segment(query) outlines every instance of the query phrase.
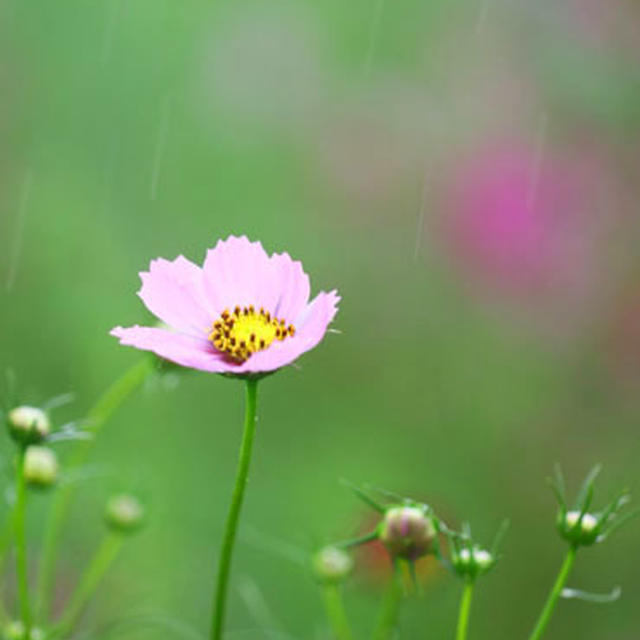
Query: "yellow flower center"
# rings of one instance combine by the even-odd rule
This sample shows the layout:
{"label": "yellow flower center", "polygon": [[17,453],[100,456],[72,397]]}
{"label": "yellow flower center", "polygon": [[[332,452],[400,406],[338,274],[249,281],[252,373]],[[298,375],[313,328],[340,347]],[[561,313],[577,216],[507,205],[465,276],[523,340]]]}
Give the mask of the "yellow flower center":
{"label": "yellow flower center", "polygon": [[284,319],[273,318],[270,313],[261,308],[257,313],[253,306],[242,308],[237,305],[232,312],[228,310],[223,311],[219,319],[214,322],[212,331],[209,337],[216,349],[227,354],[231,359],[239,363],[245,362],[253,353],[267,349],[276,340],[282,341],[286,338],[295,334],[295,328],[292,324],[287,325]]}

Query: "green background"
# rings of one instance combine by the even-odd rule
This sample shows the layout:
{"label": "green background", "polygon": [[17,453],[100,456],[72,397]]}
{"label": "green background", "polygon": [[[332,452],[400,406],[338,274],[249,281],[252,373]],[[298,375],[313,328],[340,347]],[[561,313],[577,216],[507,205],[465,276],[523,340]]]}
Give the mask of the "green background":
{"label": "green background", "polygon": [[[258,593],[274,629],[300,639],[328,638],[320,595],[307,568],[291,560],[328,541],[349,537],[373,520],[340,479],[369,483],[430,502],[455,526],[468,519],[479,541],[489,542],[505,515],[512,520],[499,567],[481,582],[473,607],[470,638],[525,638],[561,561],[563,546],[554,531],[554,502],[544,479],[560,461],[574,487],[595,461],[606,464],[596,495],[601,502],[623,486],[639,487],[638,388],[640,361],[640,327],[637,203],[637,167],[640,114],[638,11],[633,2],[616,2],[609,12],[598,12],[597,3],[459,2],[359,0],[310,3],[135,0],[41,2],[6,0],[0,6],[0,367],[14,371],[21,400],[35,403],[71,390],[78,400],[54,414],[59,422],[81,417],[106,386],[141,357],[107,335],[112,327],[151,320],[135,293],[150,258],[185,255],[198,263],[221,236],[245,233],[272,251],[287,251],[304,262],[314,292],[337,288],[343,298],[334,328],[317,349],[261,384],[259,430],[230,597],[228,638],[263,638],[264,611],[241,594]],[[160,613],[206,631],[216,557],[235,467],[243,410],[242,385],[213,375],[186,372],[156,377],[115,416],[97,442],[92,463],[95,476],[81,485],[62,548],[58,590],[62,602],[102,533],[101,504],[114,489],[138,490],[151,506],[147,528],[129,542],[84,620],[88,631],[115,617],[142,611]],[[614,233],[598,238],[603,255],[593,303],[575,310],[522,296],[489,294],[452,261],[440,222],[448,215],[438,188],[458,161],[480,144],[503,139],[535,141],[543,121],[545,149],[596,150],[615,183],[598,213],[607,223],[615,216]],[[636,639],[639,626],[640,560],[635,523],[603,546],[582,552],[570,585],[602,593],[621,584],[623,599],[609,607],[563,601],[549,631],[548,638]],[[401,638],[452,638],[460,583],[440,573],[403,609]],[[358,638],[367,637],[384,584],[362,568],[347,585],[346,599]],[[49,497],[37,496],[30,516],[31,547],[35,556]],[[124,632],[126,638],[179,638],[165,627]],[[9,470],[10,443],[3,444]]]}

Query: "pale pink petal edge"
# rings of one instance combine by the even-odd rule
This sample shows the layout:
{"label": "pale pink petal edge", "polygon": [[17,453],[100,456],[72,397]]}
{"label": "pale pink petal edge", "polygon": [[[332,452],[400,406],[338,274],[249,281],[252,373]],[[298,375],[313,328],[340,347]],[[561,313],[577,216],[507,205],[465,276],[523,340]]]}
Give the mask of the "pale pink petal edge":
{"label": "pale pink petal edge", "polygon": [[210,372],[222,373],[226,371],[228,367],[227,363],[221,359],[220,355],[207,340],[155,327],[144,327],[136,325],[128,328],[118,327],[111,330],[110,334],[118,338],[121,344],[152,352],[158,356],[183,366]]}

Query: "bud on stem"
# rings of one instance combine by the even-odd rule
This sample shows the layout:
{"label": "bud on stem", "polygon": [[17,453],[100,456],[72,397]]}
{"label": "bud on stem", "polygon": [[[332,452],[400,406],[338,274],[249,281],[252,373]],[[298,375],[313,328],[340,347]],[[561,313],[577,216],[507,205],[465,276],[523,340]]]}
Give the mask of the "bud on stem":
{"label": "bud on stem", "polygon": [[402,558],[410,561],[414,561],[430,552],[436,535],[436,530],[431,518],[423,507],[416,505],[393,506],[386,511],[379,530],[379,538],[393,558]]}
{"label": "bud on stem", "polygon": [[51,429],[50,421],[46,412],[39,408],[23,405],[10,410],[7,416],[7,424],[11,437],[18,443],[24,446],[37,443],[44,439],[49,433]]}

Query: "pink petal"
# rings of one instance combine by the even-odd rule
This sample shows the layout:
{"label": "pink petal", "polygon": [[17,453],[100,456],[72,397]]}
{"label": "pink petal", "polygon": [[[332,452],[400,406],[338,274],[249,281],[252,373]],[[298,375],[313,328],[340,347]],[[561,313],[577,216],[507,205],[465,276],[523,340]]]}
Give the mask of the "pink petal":
{"label": "pink petal", "polygon": [[220,312],[226,308],[231,309],[237,305],[242,307],[252,305],[258,308],[263,305],[263,294],[272,270],[270,260],[260,242],[250,242],[245,236],[239,237],[230,236],[227,240],[219,240],[215,247],[207,252],[203,268],[205,287],[209,297]]}
{"label": "pink petal", "polygon": [[301,263],[293,260],[287,253],[277,254],[269,257],[259,242],[251,242],[244,236],[239,238],[233,237],[219,241],[214,249],[208,250],[203,269],[205,287],[209,298],[220,313],[225,308],[232,309],[237,305],[242,307],[252,305],[257,309],[263,307],[289,324],[308,303],[310,290],[309,279],[303,270]]}
{"label": "pink petal", "polygon": [[180,255],[173,262],[160,258],[151,262],[149,271],[140,273],[143,284],[138,294],[150,311],[165,323],[176,329],[192,335],[205,336],[217,316],[207,298],[204,287],[202,269]]}
{"label": "pink petal", "polygon": [[303,270],[301,262],[292,260],[286,252],[282,254],[274,254],[271,259],[277,270],[276,281],[272,284],[277,296],[275,307],[270,309],[275,316],[284,320],[288,323],[294,323],[301,311],[305,308],[309,301],[310,289],[309,277]]}
{"label": "pink petal", "polygon": [[158,328],[136,326],[128,328],[116,327],[109,333],[120,339],[121,344],[152,352],[161,357],[183,366],[211,372],[223,372],[227,370],[228,365],[224,362],[208,340],[166,330]]}

